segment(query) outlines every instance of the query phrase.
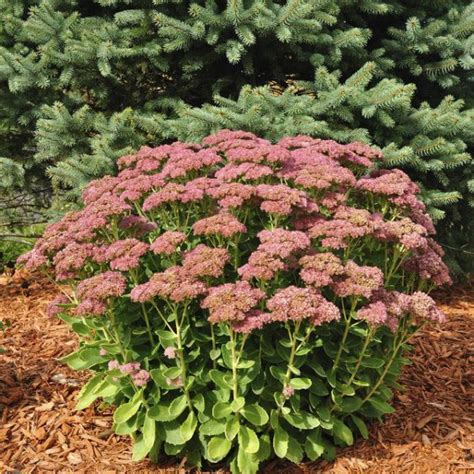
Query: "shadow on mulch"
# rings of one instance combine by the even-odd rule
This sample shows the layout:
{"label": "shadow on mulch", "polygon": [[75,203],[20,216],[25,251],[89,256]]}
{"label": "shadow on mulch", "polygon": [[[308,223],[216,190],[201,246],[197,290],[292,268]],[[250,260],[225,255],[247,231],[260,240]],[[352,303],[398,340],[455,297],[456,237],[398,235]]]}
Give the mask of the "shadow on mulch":
{"label": "shadow on mulch", "polygon": [[[185,474],[185,469],[170,462],[157,466],[146,463],[132,464],[128,438],[115,436],[111,431],[111,412],[92,407],[82,412],[74,412],[75,396],[88,374],[72,371],[58,362],[57,358],[74,350],[77,340],[60,321],[46,317],[45,307],[55,294],[54,288],[45,281],[26,275],[19,274],[9,281],[0,277],[0,320],[10,320],[11,325],[0,338],[0,346],[5,346],[6,352],[0,355],[0,472],[43,473],[174,473]],[[411,365],[405,371],[401,380],[408,390],[396,394],[394,402],[397,412],[371,427],[369,440],[359,440],[351,447],[338,450],[338,460],[332,463],[321,461],[296,466],[280,461],[272,461],[263,468],[264,474],[329,473],[339,474],[350,473],[408,473],[412,474],[474,472],[474,390],[473,363],[474,345],[474,293],[472,285],[437,293],[441,307],[448,315],[448,321],[442,326],[427,328],[415,338]]]}

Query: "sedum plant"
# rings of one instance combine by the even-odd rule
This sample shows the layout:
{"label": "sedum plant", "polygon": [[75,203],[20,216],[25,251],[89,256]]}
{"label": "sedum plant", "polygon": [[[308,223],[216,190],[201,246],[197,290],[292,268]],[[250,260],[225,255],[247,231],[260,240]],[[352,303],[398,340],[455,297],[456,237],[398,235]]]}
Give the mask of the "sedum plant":
{"label": "sedum plant", "polygon": [[148,457],[155,462],[161,454],[183,458],[192,466],[227,462],[234,473],[256,473],[261,463],[276,456],[295,462],[335,457],[335,447],[353,444],[354,436],[368,437],[367,422],[394,411],[390,403],[402,367],[409,362],[405,357],[409,339],[424,323],[444,320],[428,291],[450,281],[440,248],[433,239],[434,227],[417,195],[418,188],[401,170],[377,170],[381,152],[359,143],[342,144],[303,136],[287,137],[274,144],[247,132],[222,131],[203,140],[201,145],[178,142],[156,148],[143,147],[138,153],[119,159],[120,174],[91,182],[83,193],[84,208],[49,226],[32,251],[20,259],[27,268],[42,268],[64,284],[64,293],[51,303],[48,311],[66,321],[81,338],[80,349],[63,359],[72,369],[90,369],[95,373],[80,392],[78,410],[99,399],[114,406],[114,432],[134,438],[133,459]]}

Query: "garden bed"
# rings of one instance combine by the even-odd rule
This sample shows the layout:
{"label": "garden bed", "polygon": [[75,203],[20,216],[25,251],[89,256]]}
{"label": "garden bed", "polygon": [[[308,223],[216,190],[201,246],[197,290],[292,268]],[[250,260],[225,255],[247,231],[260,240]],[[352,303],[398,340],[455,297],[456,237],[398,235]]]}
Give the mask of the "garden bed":
{"label": "garden bed", "polygon": [[[71,352],[77,344],[75,337],[60,320],[46,317],[45,307],[55,294],[54,288],[43,280],[19,273],[12,278],[0,277],[0,319],[12,324],[0,338],[0,343],[7,351],[0,355],[0,471],[28,473],[59,472],[141,473],[154,472],[185,472],[184,468],[169,462],[158,467],[145,462],[132,465],[129,439],[113,435],[111,431],[111,411],[100,411],[97,405],[82,412],[74,412],[75,396],[88,374],[80,375],[57,362],[57,358]],[[396,394],[395,407],[397,411],[382,423],[372,426],[369,441],[359,440],[350,448],[340,449],[336,463],[320,462],[304,464],[296,468],[289,465],[273,462],[266,466],[265,472],[295,473],[300,472],[367,473],[390,473],[467,472],[474,469],[474,445],[472,397],[473,378],[472,355],[474,340],[474,293],[471,285],[438,295],[443,310],[448,314],[448,321],[441,327],[429,327],[416,339],[412,365],[406,369],[402,382],[410,390]]]}

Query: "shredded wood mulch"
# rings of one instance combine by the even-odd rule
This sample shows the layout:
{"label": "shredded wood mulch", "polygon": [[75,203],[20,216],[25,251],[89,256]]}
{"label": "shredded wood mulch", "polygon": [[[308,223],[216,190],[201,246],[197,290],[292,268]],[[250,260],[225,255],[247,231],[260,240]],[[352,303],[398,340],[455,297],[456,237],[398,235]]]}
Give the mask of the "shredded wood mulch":
{"label": "shredded wood mulch", "polygon": [[[111,411],[102,411],[96,406],[81,412],[74,411],[76,393],[87,378],[87,373],[73,372],[56,360],[75,349],[78,341],[61,321],[46,317],[45,307],[55,294],[55,288],[42,279],[18,273],[13,277],[0,277],[0,320],[11,324],[0,337],[0,344],[6,351],[0,355],[0,473],[94,473],[109,474],[121,472],[132,473],[186,473],[185,469],[172,460],[159,466],[146,463],[132,464],[129,438],[113,436],[111,429]],[[474,371],[472,366],[474,343],[474,290],[472,285],[436,295],[449,319],[443,326],[426,328],[414,341],[413,364],[406,369],[402,379],[407,391],[395,394],[396,413],[373,425],[369,440],[358,440],[352,447],[339,450],[337,461],[308,463],[295,467],[280,461],[271,462],[263,469],[264,473],[294,474],[299,473],[424,473],[451,473],[474,472]]]}

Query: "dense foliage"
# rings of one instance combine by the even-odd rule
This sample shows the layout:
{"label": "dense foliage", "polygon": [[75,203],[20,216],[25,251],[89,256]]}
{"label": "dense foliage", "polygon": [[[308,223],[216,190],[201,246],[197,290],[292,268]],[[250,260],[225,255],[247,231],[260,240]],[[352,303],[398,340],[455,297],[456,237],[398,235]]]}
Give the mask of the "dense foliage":
{"label": "dense foliage", "polygon": [[155,461],[161,453],[186,459],[190,465],[228,461],[234,473],[256,473],[260,463],[275,456],[297,462],[322,456],[332,458],[338,445],[352,445],[354,435],[368,436],[366,422],[393,411],[389,403],[401,369],[408,362],[404,357],[409,338],[427,321],[443,321],[443,316],[426,292],[451,280],[442,259],[443,252],[433,239],[434,227],[417,195],[418,188],[401,170],[374,171],[374,163],[381,158],[380,152],[360,143],[347,144],[301,136],[284,138],[274,145],[247,132],[222,131],[205,139],[202,145],[179,143],[144,149],[119,159],[120,174],[91,182],[83,193],[85,209],[67,214],[62,220],[50,226],[31,252],[20,259],[29,268],[44,268],[66,287],[49,309],[51,315],[59,315],[81,338],[80,350],[63,358],[73,369],[92,369],[95,374],[80,393],[78,408],[84,408],[99,399],[116,406],[113,425],[116,433],[133,436],[135,460],[149,455]]}
{"label": "dense foliage", "polygon": [[473,7],[462,0],[385,0],[290,0],[283,2],[219,2],[92,0],[0,0],[0,189],[17,185],[40,186],[46,168],[55,185],[71,188],[75,195],[92,178],[113,172],[117,158],[145,144],[157,144],[174,139],[197,140],[222,127],[249,130],[272,140],[299,133],[346,142],[357,140],[380,146],[386,158],[386,165],[401,167],[422,185],[422,196],[435,220],[445,218],[441,227],[442,239],[466,264],[473,233],[472,222],[473,167],[468,150],[473,138],[472,93]]}

